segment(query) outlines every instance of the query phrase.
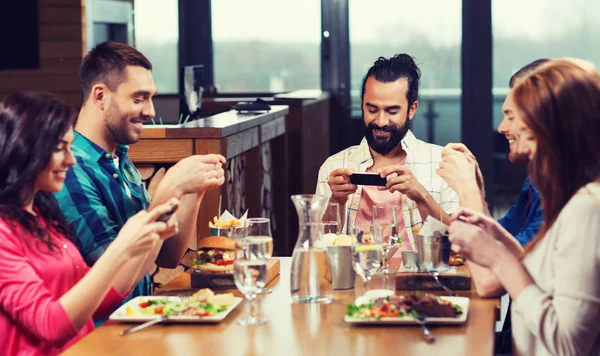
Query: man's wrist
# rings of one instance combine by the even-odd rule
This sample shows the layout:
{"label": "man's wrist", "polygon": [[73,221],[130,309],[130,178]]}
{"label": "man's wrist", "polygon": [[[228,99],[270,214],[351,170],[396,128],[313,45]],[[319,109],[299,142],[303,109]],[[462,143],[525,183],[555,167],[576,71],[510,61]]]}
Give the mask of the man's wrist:
{"label": "man's wrist", "polygon": [[158,189],[162,190],[166,190],[170,193],[169,195],[176,198],[181,199],[181,198],[185,193],[184,188],[173,179],[170,178],[173,176],[170,176],[168,171],[167,173],[163,179],[160,183]]}
{"label": "man's wrist", "polygon": [[418,204],[427,203],[429,198],[432,196],[426,190],[422,185],[413,196],[409,198]]}

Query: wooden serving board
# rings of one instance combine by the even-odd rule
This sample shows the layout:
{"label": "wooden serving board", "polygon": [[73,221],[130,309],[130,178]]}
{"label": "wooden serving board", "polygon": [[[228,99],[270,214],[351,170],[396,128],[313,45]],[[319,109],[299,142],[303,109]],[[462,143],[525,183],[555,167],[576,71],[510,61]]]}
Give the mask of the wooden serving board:
{"label": "wooden serving board", "polygon": [[[398,272],[396,275],[396,290],[442,290],[442,288],[428,272]],[[449,288],[453,290],[471,290],[471,275],[467,265],[457,266],[457,270],[456,274],[446,273],[440,273],[439,280]]]}
{"label": "wooden serving board", "polygon": [[[193,269],[191,273],[191,284],[192,288],[228,289],[234,289],[236,288],[233,277],[233,272],[206,272]],[[267,269],[265,278],[266,284],[272,281],[280,272],[280,264],[279,259],[270,259],[267,263]]]}

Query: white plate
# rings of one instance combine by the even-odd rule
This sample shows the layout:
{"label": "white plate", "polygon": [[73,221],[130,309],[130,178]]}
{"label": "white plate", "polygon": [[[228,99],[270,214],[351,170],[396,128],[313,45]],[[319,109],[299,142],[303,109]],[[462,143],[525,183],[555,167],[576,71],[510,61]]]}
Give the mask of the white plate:
{"label": "white plate", "polygon": [[[173,296],[139,296],[130,300],[115,311],[110,315],[109,319],[121,322],[128,322],[137,323],[146,322],[161,316],[159,315],[147,315],[139,313],[133,316],[127,316],[126,311],[127,307],[131,307],[135,310],[140,310],[139,305],[142,301],[151,300],[171,300],[178,301],[182,299],[181,297]],[[165,321],[168,323],[219,323],[236,307],[242,302],[243,298],[238,297],[234,297],[233,302],[225,311],[213,316],[174,316]]]}
{"label": "white plate", "polygon": [[[461,307],[463,312],[456,318],[443,318],[439,317],[433,318],[434,317],[426,318],[425,320],[427,324],[453,325],[465,323],[467,319],[470,298],[464,297],[447,297],[443,296],[441,299],[449,301]],[[378,319],[372,318],[368,319],[360,318],[353,318],[346,315],[345,314],[344,319],[345,323],[363,325],[418,325],[417,321],[412,316],[398,317],[383,317]]]}

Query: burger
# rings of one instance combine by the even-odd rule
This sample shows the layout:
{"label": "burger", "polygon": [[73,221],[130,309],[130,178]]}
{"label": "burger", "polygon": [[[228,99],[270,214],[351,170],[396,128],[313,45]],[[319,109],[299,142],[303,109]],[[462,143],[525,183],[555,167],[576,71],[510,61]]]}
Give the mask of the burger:
{"label": "burger", "polygon": [[195,268],[201,271],[214,272],[222,272],[233,271],[233,265],[235,245],[234,241],[228,238],[220,236],[212,236],[201,239],[198,244],[198,259],[194,260],[194,268]]}

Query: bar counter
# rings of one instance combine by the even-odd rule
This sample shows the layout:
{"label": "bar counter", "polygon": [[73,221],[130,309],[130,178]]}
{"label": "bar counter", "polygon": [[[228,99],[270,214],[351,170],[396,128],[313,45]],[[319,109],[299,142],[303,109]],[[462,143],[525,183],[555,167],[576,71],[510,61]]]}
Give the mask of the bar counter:
{"label": "bar counter", "polygon": [[[286,120],[289,110],[287,106],[272,106],[270,111],[255,113],[239,113],[234,110],[177,125],[145,125],[139,142],[130,146],[129,157],[142,173],[142,178],[146,180],[151,196],[156,185],[151,183],[154,178],[161,179],[160,167],[168,168],[182,159],[197,154],[219,153],[226,157],[228,161],[225,184],[219,190],[207,191],[200,208],[197,230],[198,239],[211,235],[208,223],[215,216],[219,215],[219,204],[221,200],[221,210],[227,209],[237,216],[249,208],[249,216],[263,216],[282,220],[289,198],[287,191],[286,162],[273,161],[271,152],[285,151],[287,147],[286,128]],[[269,193],[273,190],[284,192],[279,196],[273,196]],[[151,173],[143,173],[146,169]]]}

